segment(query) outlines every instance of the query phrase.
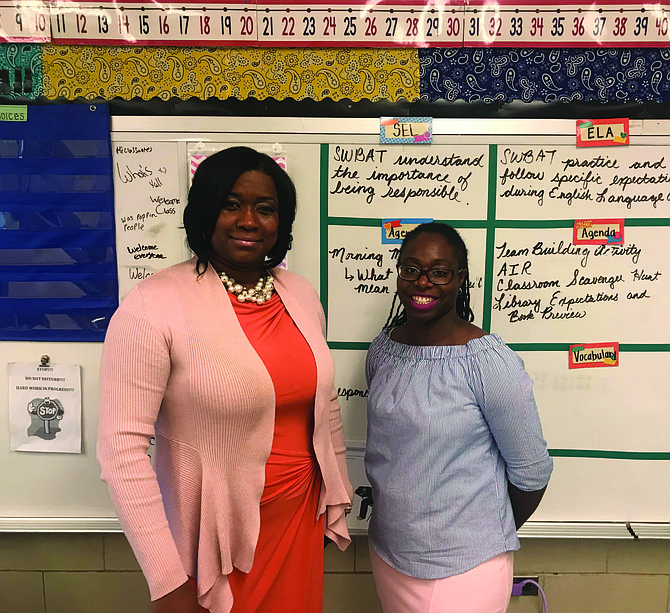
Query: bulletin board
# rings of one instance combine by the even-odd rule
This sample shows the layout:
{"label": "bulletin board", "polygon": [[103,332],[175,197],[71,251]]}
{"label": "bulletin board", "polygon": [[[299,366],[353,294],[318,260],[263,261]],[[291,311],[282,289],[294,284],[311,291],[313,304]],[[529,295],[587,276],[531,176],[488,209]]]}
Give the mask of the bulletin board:
{"label": "bulletin board", "polygon": [[[381,243],[383,218],[427,218],[450,223],[461,232],[469,250],[472,303],[476,324],[500,335],[522,358],[535,384],[536,399],[555,470],[544,501],[521,535],[552,537],[670,537],[670,381],[670,322],[665,315],[670,289],[670,121],[630,121],[630,146],[575,148],[575,120],[434,119],[432,145],[380,145],[378,119],[116,117],[112,125],[120,298],[137,282],[161,268],[189,257],[180,224],[195,156],[233,144],[245,144],[283,155],[298,192],[298,210],[288,268],[306,277],[318,290],[328,319],[328,340],[336,364],[336,378],[354,483],[360,485],[366,425],[364,363],[367,346],[386,320],[394,291],[397,245]],[[0,433],[0,491],[13,493],[0,499],[0,529],[114,529],[118,526],[94,457],[100,345],[11,343],[12,358],[31,360],[49,352],[53,361],[82,363],[84,455],[59,457],[12,453]],[[594,219],[624,219],[625,241],[617,245],[573,245],[574,221]],[[617,342],[617,367],[569,369],[570,346]],[[365,529],[365,522],[352,519],[352,528]]]}

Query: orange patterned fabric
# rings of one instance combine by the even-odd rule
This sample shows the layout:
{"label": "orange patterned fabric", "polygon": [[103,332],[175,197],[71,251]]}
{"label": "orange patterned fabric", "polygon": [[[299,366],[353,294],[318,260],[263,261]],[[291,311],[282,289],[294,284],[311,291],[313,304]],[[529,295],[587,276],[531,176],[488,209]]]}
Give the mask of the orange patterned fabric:
{"label": "orange patterned fabric", "polygon": [[42,52],[43,91],[46,98],[120,98],[163,99],[256,98],[333,100],[350,99],[354,101],[366,100],[413,101],[419,99],[419,62],[417,49],[409,48],[396,49],[272,48],[88,46],[43,44]]}

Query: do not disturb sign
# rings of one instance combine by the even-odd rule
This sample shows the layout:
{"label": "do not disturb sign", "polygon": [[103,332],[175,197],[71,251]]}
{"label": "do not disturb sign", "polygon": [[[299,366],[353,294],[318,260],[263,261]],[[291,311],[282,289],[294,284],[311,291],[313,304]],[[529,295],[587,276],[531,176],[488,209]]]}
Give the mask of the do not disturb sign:
{"label": "do not disturb sign", "polygon": [[19,451],[73,453],[81,453],[81,385],[80,366],[73,364],[41,364],[22,362],[8,363],[9,387],[9,413],[11,444],[11,450]]}

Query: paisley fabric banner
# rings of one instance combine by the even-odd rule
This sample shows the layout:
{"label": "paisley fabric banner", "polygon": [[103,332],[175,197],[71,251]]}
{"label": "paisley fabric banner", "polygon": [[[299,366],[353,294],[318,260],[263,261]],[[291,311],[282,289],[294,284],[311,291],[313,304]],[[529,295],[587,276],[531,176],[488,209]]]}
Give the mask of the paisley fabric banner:
{"label": "paisley fabric banner", "polygon": [[427,101],[443,99],[447,101],[463,100],[467,102],[482,101],[486,102],[537,101],[552,102],[591,101],[625,103],[630,102],[662,102],[670,99],[670,49],[514,49],[498,48],[480,49],[459,48],[455,49],[419,49],[421,89],[421,99]]}
{"label": "paisley fabric banner", "polygon": [[67,99],[97,97],[131,99],[136,97],[147,100],[156,97],[165,100],[175,97],[182,99],[235,98],[315,99],[330,99],[413,101],[419,99],[419,73],[417,49],[287,49],[175,47],[85,46],[60,46],[45,44],[42,49],[44,96],[51,99],[61,96]]}
{"label": "paisley fabric banner", "polygon": [[69,46],[22,44],[0,44],[0,95],[12,97],[84,98],[123,99],[217,98],[294,100],[313,99],[392,101],[438,100],[476,102],[590,101],[623,103],[634,102],[664,102],[670,100],[670,49],[483,49],[461,48],[427,49],[298,49]]}
{"label": "paisley fabric banner", "polygon": [[25,98],[34,99],[42,95],[42,67],[40,53],[40,45],[36,44],[17,43],[0,43],[0,96],[11,98]]}

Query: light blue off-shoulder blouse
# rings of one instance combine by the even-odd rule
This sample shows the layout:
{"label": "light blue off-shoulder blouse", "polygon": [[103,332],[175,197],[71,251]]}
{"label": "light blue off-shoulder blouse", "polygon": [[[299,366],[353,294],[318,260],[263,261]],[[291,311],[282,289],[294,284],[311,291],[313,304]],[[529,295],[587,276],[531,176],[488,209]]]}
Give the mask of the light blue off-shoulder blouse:
{"label": "light blue off-shoulder blouse", "polygon": [[370,546],[390,565],[406,575],[427,580],[458,575],[499,554],[520,548],[507,489],[507,479],[523,491],[538,490],[547,485],[553,466],[543,435],[530,379],[519,356],[503,343],[499,336],[491,334],[459,346],[411,346],[396,342],[382,331],[371,344],[366,361],[366,376],[369,389],[367,439],[365,466],[375,500],[369,527]]}

